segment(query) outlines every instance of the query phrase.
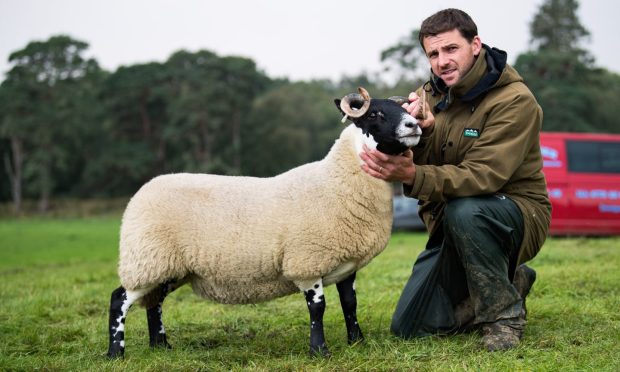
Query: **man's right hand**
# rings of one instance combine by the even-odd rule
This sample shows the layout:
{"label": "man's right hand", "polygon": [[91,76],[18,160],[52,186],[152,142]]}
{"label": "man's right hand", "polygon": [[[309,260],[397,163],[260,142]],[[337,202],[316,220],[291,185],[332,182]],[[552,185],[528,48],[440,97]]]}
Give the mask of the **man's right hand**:
{"label": "man's right hand", "polygon": [[422,100],[415,92],[411,92],[408,97],[409,103],[403,104],[403,108],[405,108],[409,114],[413,116],[418,120],[418,124],[425,134],[426,133],[431,132],[433,128],[435,121],[434,116],[428,104],[428,102],[424,102],[422,107]]}

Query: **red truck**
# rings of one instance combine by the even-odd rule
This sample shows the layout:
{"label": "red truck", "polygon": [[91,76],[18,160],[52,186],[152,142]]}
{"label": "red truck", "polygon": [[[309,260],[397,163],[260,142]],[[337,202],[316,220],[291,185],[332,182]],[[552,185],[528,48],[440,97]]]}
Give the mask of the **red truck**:
{"label": "red truck", "polygon": [[543,169],[547,182],[548,191],[552,206],[551,235],[620,235],[620,135],[575,133],[544,132],[540,134],[542,155],[544,162]]}

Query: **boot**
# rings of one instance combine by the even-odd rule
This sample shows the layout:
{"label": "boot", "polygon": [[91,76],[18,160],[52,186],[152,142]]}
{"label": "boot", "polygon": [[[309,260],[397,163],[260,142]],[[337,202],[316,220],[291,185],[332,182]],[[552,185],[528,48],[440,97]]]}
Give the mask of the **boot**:
{"label": "boot", "polygon": [[530,291],[536,279],[536,272],[528,266],[521,264],[515,271],[513,282],[514,287],[522,299],[522,306],[523,310],[521,316],[509,319],[502,319],[492,323],[487,323],[482,326],[483,342],[486,349],[491,352],[494,351],[507,350],[516,347],[519,343],[525,327],[527,311],[526,306],[526,298]]}
{"label": "boot", "polygon": [[533,284],[536,279],[536,273],[533,269],[523,264],[516,268],[513,281],[513,285],[521,297],[523,302],[523,318],[525,319],[527,314],[526,303],[526,297],[529,293]]}
{"label": "boot", "polygon": [[487,323],[482,326],[482,331],[483,335],[482,340],[487,351],[491,352],[511,349],[518,345],[522,336],[525,321],[519,317],[518,318],[504,319],[491,323]]}

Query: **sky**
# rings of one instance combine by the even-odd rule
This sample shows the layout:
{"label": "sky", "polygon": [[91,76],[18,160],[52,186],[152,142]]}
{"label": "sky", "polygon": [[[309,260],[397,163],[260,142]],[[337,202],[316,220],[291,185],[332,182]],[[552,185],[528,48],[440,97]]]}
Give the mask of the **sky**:
{"label": "sky", "polygon": [[[151,62],[165,62],[172,53],[182,49],[192,52],[205,49],[222,56],[233,55],[251,58],[270,78],[288,78],[292,80],[338,79],[343,75],[354,76],[362,72],[376,73],[381,71],[380,53],[420,26],[424,19],[439,10],[451,7],[459,8],[470,14],[476,23],[483,43],[508,51],[508,63],[514,63],[517,55],[529,50],[530,33],[529,25],[544,0],[501,1],[490,0],[449,1],[445,0],[424,1],[359,0],[355,1],[321,0],[308,1],[282,0],[227,0],[223,1],[195,0],[0,0],[0,74],[4,75],[11,67],[8,61],[10,53],[25,48],[30,41],[44,41],[55,35],[64,34],[89,44],[84,56],[96,59],[105,70],[114,71],[120,66]],[[615,28],[620,8],[620,0],[590,0],[580,2],[578,13],[580,21],[591,34],[590,40],[584,45],[595,58],[597,66],[620,73],[620,50]]]}

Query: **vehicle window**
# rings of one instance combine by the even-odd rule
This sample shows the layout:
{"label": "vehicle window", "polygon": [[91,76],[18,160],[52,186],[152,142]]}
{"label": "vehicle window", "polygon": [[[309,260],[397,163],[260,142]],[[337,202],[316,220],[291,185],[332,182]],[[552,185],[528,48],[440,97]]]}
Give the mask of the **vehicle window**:
{"label": "vehicle window", "polygon": [[620,142],[584,141],[568,140],[567,145],[568,167],[569,171],[591,173],[613,173],[620,174]]}

